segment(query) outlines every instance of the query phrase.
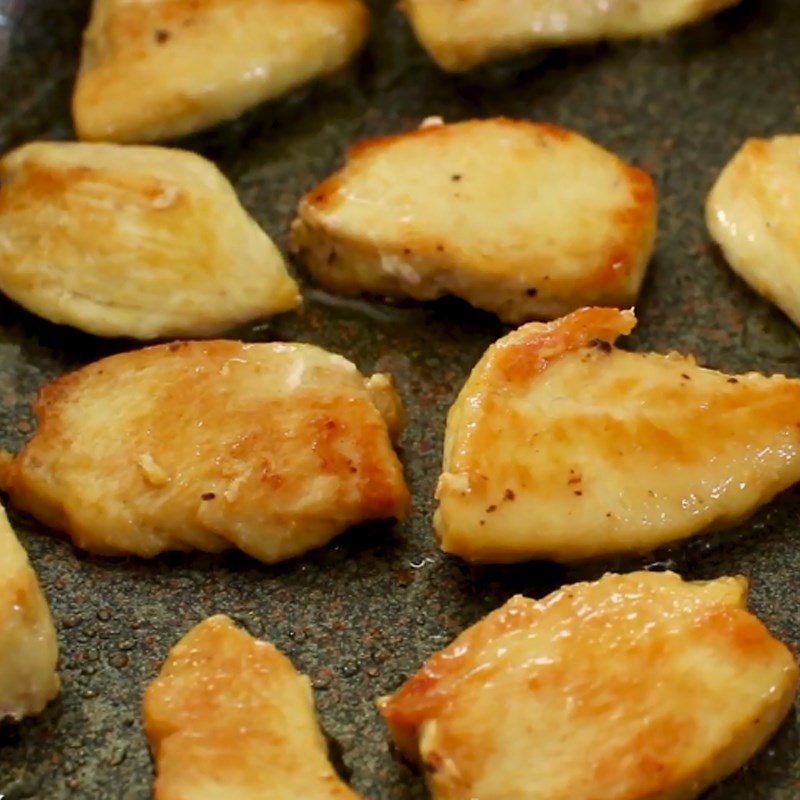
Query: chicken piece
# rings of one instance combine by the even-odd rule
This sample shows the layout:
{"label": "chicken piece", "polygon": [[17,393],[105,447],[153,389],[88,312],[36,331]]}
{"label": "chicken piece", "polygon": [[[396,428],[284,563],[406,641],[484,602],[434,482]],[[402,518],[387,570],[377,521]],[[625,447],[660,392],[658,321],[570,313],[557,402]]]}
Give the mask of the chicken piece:
{"label": "chicken piece", "polygon": [[56,669],[58,657],[58,647],[56,634],[48,606],[26,553],[10,526],[4,509],[0,504],[0,722],[5,718],[19,719],[27,715],[39,713],[59,692],[60,684]]}
{"label": "chicken piece", "polygon": [[326,743],[317,723],[310,680],[296,671],[289,660],[268,642],[256,640],[238,628],[226,617],[218,614],[197,625],[173,648],[158,678],[147,688],[143,706],[145,729],[158,769],[153,800],[254,800],[258,798],[277,800],[358,800],[358,796],[341,781],[328,760]]}
{"label": "chicken piece", "polygon": [[290,91],[318,77],[332,73],[350,61],[363,44],[369,28],[369,12],[361,0],[94,0],[91,20],[86,31],[81,66],[73,98],[73,118],[80,139],[128,142],[154,141],[181,136],[236,117],[252,107]]}
{"label": "chicken piece", "polygon": [[343,293],[363,292],[428,300],[452,293],[511,322],[559,316],[585,304],[630,305],[635,301],[654,245],[657,211],[653,184],[649,176],[577,134],[546,125],[499,118],[445,125],[435,121],[412,133],[359,143],[350,151],[346,166],[301,199],[291,241],[319,284]]}
{"label": "chicken piece", "polygon": [[523,54],[532,50],[607,40],[656,36],[705,18],[737,4],[739,0],[518,0],[510,3],[493,0],[402,0],[402,5],[421,44],[442,69],[452,72],[466,71],[484,62]]}
{"label": "chicken piece", "polygon": [[797,224],[797,216],[800,211],[800,135],[762,139],[749,139],[723,171],[708,198],[706,209],[708,227],[734,271],[759,293],[782,309],[796,324],[800,326],[800,230]]}
{"label": "chicken piece", "polygon": [[213,164],[190,152],[165,148],[73,143],[35,143],[17,149],[0,160],[0,290],[29,310],[56,323],[65,323],[100,336],[128,336],[141,339],[171,336],[207,336],[243,322],[296,307],[300,301],[299,291],[275,245],[241,206],[232,187]]}
{"label": "chicken piece", "polygon": [[165,551],[198,548],[212,553],[234,546],[267,563],[288,559],[325,544],[353,524],[366,520],[404,517],[410,497],[380,409],[400,403],[390,382],[368,382],[349,361],[313,346],[301,344],[244,344],[228,340],[160,345],[103,359],[44,387],[34,405],[39,430],[3,473],[2,481],[13,502],[53,528],[69,533],[76,545],[97,554],[132,554],[149,557]]}
{"label": "chicken piece", "polygon": [[432,657],[394,696],[381,700],[380,708],[402,753],[423,764],[434,800],[690,800],[734,772],[767,742],[791,707],[799,674],[793,655],[745,608],[746,580],[728,577],[705,583],[687,583],[672,573],[640,572],[626,575],[607,575],[599,581],[568,586],[539,601],[517,596],[463,633],[446,649]]}
{"label": "chicken piece", "polygon": [[583,309],[550,324],[527,324],[491,346],[472,373],[449,413],[435,525],[443,549],[472,561],[511,562],[535,558],[568,561],[621,552],[645,552],[705,529],[737,524],[765,502],[800,479],[800,380],[751,374],[734,377],[699,367],[692,357],[625,352],[612,344],[636,325],[633,312],[613,309]]}

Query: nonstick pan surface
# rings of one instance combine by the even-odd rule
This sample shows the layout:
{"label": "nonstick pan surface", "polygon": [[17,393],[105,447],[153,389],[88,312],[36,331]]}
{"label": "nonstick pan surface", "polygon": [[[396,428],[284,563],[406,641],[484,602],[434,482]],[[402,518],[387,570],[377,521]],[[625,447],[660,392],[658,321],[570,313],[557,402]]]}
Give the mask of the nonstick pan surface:
{"label": "nonstick pan surface", "polygon": [[[569,570],[540,562],[509,568],[472,568],[437,551],[430,522],[447,409],[478,356],[505,330],[495,318],[455,301],[421,304],[339,299],[313,287],[301,272],[306,300],[302,311],[230,333],[250,341],[306,340],[342,353],[366,371],[386,370],[395,374],[410,414],[402,451],[415,501],[414,513],[403,526],[365,525],[309,557],[271,569],[241,555],[170,555],[150,561],[90,558],[20,514],[12,515],[52,604],[61,642],[62,695],[40,717],[0,729],[0,795],[47,800],[143,800],[151,795],[152,767],[141,728],[140,697],[171,647],[192,625],[214,612],[228,613],[255,634],[269,638],[313,678],[321,718],[343,772],[371,800],[408,800],[426,797],[421,779],[392,755],[374,703],[465,627],[518,591],[539,596],[566,581],[597,577],[607,570],[670,567],[695,580],[740,572],[752,578],[752,606],[776,634],[797,648],[800,638],[800,492],[791,489],[740,527],[645,558],[607,561]],[[640,324],[627,346],[635,349],[692,352],[705,364],[731,371],[757,370],[800,375],[800,337],[791,323],[737,279],[709,244],[703,221],[703,200],[717,173],[747,136],[800,131],[800,5],[794,0],[744,0],[740,7],[703,24],[659,40],[560,51],[454,78],[440,73],[417,46],[399,12],[388,2],[374,2],[374,32],[364,55],[342,74],[180,144],[213,159],[234,182],[245,205],[282,246],[298,197],[338,164],[348,144],[359,138],[410,129],[430,114],[450,119],[504,115],[548,121],[581,131],[654,174],[661,198],[660,238],[638,310]],[[89,6],[87,0],[0,0],[0,151],[34,139],[71,138],[69,99]],[[16,451],[33,431],[29,404],[43,382],[100,357],[135,347],[134,342],[102,340],[44,322],[0,299],[0,445]],[[744,770],[707,795],[716,800],[793,800],[800,797],[800,727],[794,711],[768,748]]]}

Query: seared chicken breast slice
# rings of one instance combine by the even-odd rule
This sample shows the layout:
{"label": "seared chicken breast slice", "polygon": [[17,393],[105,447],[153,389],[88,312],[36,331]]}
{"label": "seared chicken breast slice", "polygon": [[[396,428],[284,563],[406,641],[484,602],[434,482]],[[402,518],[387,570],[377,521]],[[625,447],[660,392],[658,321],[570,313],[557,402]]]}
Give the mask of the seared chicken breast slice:
{"label": "seared chicken breast slice", "polygon": [[54,529],[67,533],[77,546],[97,554],[153,556],[164,551],[197,548],[214,553],[233,546],[265,562],[281,561],[321,546],[358,521],[403,517],[410,499],[381,409],[387,409],[396,431],[399,400],[389,378],[366,380],[351,362],[313,346],[301,344],[243,344],[232,340],[161,345],[105,358],[42,388],[34,407],[39,428],[22,452],[6,467],[1,480],[12,501]]}
{"label": "seared chicken breast slice", "polygon": [[401,4],[421,44],[442,69],[452,72],[466,71],[484,62],[522,54],[532,50],[607,40],[656,36],[700,20],[737,4],[739,0],[518,0],[510,3],[493,0],[402,0]]}
{"label": "seared chicken breast slice", "polygon": [[709,230],[735,272],[759,293],[782,309],[796,324],[800,325],[800,229],[797,224],[797,217],[800,212],[800,134],[763,139],[749,139],[720,175],[707,200],[706,213]]}
{"label": "seared chicken breast slice", "polygon": [[4,509],[0,505],[0,721],[6,718],[17,720],[25,716],[39,713],[59,693],[60,683],[56,670],[58,657],[58,643],[49,608],[25,551],[12,530]]}
{"label": "seared chicken breast slice", "polygon": [[635,301],[653,248],[657,213],[654,186],[649,176],[577,134],[547,125],[504,119],[489,119],[446,125],[434,121],[416,132],[359,143],[351,150],[344,167],[301,199],[291,244],[319,283],[333,291],[433,299],[452,293],[511,322],[555,317],[587,304],[628,306]]}
{"label": "seared chicken breast slice", "polygon": [[289,660],[268,642],[257,640],[235,626],[226,616],[217,615],[195,626],[172,650],[158,677],[147,688],[143,706],[145,730],[154,756],[157,773],[153,800],[257,800],[358,800],[358,796],[341,781],[328,760],[326,742],[318,726],[309,678],[297,672]]}
{"label": "seared chicken breast slice", "polygon": [[236,117],[248,109],[337,70],[351,60],[366,39],[370,14],[361,0],[94,0],[90,23],[85,33],[82,59],[73,98],[73,119],[80,139],[125,142],[155,141],[181,136]]}
{"label": "seared chicken breast slice", "polygon": [[766,377],[756,373],[734,376],[699,367],[691,356],[625,352],[613,346],[617,336],[628,334],[635,324],[633,312],[591,307],[549,324],[534,323],[521,327],[491,346],[471,374],[448,415],[435,525],[443,550],[472,561],[509,562],[538,558],[568,561],[621,552],[645,552],[707,529],[735,524],[800,478],[800,381],[782,376]]}
{"label": "seared chicken breast slice", "polygon": [[392,696],[380,701],[381,711],[401,752],[423,765],[434,800],[690,800],[743,765],[770,738],[792,706],[799,674],[794,656],[745,607],[746,581],[732,577],[692,584],[671,573],[638,572],[567,586],[540,601],[517,596],[463,633],[451,645],[435,655]]}
{"label": "seared chicken breast slice", "polygon": [[37,315],[102,336],[124,336],[142,339],[171,336],[210,336],[240,323],[295,308],[301,297],[277,248],[240,204],[232,186],[212,163],[192,153],[174,149],[118,145],[40,142],[23,146],[0,159],[0,290]]}

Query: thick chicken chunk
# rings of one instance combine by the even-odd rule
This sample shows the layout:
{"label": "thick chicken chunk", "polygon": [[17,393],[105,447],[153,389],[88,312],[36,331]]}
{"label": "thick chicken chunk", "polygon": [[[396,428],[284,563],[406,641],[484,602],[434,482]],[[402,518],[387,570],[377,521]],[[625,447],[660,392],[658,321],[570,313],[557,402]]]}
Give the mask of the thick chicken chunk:
{"label": "thick chicken chunk", "polygon": [[500,119],[444,125],[436,122],[412,133],[364,142],[351,149],[345,167],[302,198],[293,228],[293,245],[320,284],[343,293],[363,292],[428,300],[452,293],[511,322],[554,317],[586,304],[629,306],[635,301],[653,248],[657,213],[652,179],[581,136],[547,125]]}
{"label": "thick chicken chunk", "polygon": [[404,516],[409,496],[380,408],[396,411],[399,401],[388,377],[365,379],[351,362],[316,347],[300,344],[244,344],[227,340],[161,345],[104,359],[43,387],[35,406],[39,430],[6,470],[2,480],[13,502],[53,528],[66,532],[79,547],[100,554],[132,554],[148,557],[165,551],[195,548],[215,552],[234,546],[267,563],[290,558],[322,545],[356,522]]}
{"label": "thick chicken chunk", "polygon": [[207,619],[192,629],[172,650],[157,679],[148,687],[144,700],[144,726],[155,758],[157,773],[153,800],[268,800],[358,800],[358,796],[341,781],[328,761],[326,744],[317,722],[310,683],[271,643],[255,640],[222,615]]}
{"label": "thick chicken chunk", "polygon": [[60,683],[56,672],[58,649],[56,634],[48,605],[24,550],[10,526],[4,509],[0,505],[0,721],[8,717],[15,719],[31,714],[37,714],[58,694]]}
{"label": "thick chicken chunk", "polygon": [[128,142],[154,141],[184,135],[236,117],[249,108],[342,67],[359,51],[369,28],[369,12],[360,0],[95,0],[90,23],[85,33],[83,56],[73,99],[73,118],[80,139]]}
{"label": "thick chicken chunk", "polygon": [[39,316],[102,336],[128,336],[143,339],[170,336],[207,336],[245,321],[294,308],[301,298],[277,248],[241,206],[230,184],[213,164],[190,152],[165,148],[73,143],[34,143],[11,152],[0,161],[0,290]]}
{"label": "thick chicken chunk", "polygon": [[800,228],[796,222],[800,211],[800,135],[774,137],[768,140],[750,138],[723,171],[711,192],[706,205],[707,221],[711,234],[721,247],[732,268],[758,292],[781,308],[796,324],[800,325]]}
{"label": "thick chicken chunk", "polygon": [[723,9],[737,4],[739,0],[519,0],[511,3],[494,0],[402,0],[402,5],[423,47],[442,68],[451,72],[466,71],[484,62],[525,53],[531,50],[606,40],[638,38],[659,35],[709,16]]}
{"label": "thick chicken chunk", "polygon": [[435,525],[443,550],[473,561],[508,562],[537,558],[565,561],[620,552],[644,552],[709,528],[735,524],[800,478],[800,381],[781,376],[769,377],[752,373],[735,377],[699,367],[691,357],[627,352],[612,346],[617,336],[629,333],[636,322],[632,312],[597,308],[581,310],[550,324],[529,323],[491,346],[470,376],[449,414]]}
{"label": "thick chicken chunk", "polygon": [[424,765],[434,800],[691,800],[738,768],[765,744],[788,712],[797,688],[798,670],[793,656],[745,607],[746,581],[727,577],[707,583],[685,583],[676,574],[640,572],[626,575],[607,575],[598,582],[570,585],[539,601],[517,596],[458,637],[449,647],[434,656],[395,695],[380,702],[382,712],[402,753]]}

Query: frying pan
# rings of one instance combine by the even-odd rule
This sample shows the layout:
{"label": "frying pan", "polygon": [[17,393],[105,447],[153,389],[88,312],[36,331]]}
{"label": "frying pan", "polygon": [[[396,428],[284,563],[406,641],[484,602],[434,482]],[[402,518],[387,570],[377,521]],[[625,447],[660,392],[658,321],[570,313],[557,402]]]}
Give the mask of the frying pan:
{"label": "frying pan", "polygon": [[[61,643],[62,695],[40,717],[0,729],[0,795],[47,800],[142,800],[151,796],[152,768],[141,728],[140,697],[171,647],[194,624],[214,612],[228,613],[253,633],[270,639],[313,679],[321,721],[353,786],[372,800],[409,800],[426,797],[421,779],[392,755],[374,704],[466,626],[516,592],[539,596],[567,581],[596,578],[607,570],[672,567],[693,580],[740,572],[752,578],[752,607],[776,634],[797,648],[800,637],[800,492],[791,489],[740,527],[642,558],[597,562],[570,569],[539,563],[501,568],[468,566],[437,551],[430,522],[447,409],[478,356],[505,330],[495,318],[452,300],[423,305],[337,298],[314,288],[301,272],[307,298],[301,311],[231,332],[251,342],[281,339],[313,342],[344,354],[365,370],[387,370],[395,374],[410,414],[402,451],[415,501],[414,513],[404,525],[363,525],[310,557],[270,568],[240,555],[168,555],[152,561],[92,558],[43,531],[25,515],[12,516],[52,604]],[[704,363],[726,370],[800,373],[800,338],[791,323],[738,280],[709,245],[703,222],[703,199],[715,176],[746,136],[800,130],[800,5],[794,0],[748,0],[711,21],[659,40],[558,51],[452,78],[439,72],[417,46],[399,12],[389,2],[374,2],[374,32],[360,60],[340,75],[180,144],[210,157],[227,173],[255,218],[282,244],[298,197],[339,163],[348,144],[359,138],[414,128],[424,117],[438,113],[450,120],[501,114],[549,121],[578,130],[653,173],[661,196],[661,234],[638,310],[640,324],[627,346],[642,350],[693,352]],[[68,105],[89,0],[0,0],[0,150],[29,140],[71,137]],[[40,384],[85,363],[135,346],[134,342],[102,340],[42,321],[0,299],[0,444],[16,451],[31,433],[30,404]],[[716,800],[787,800],[800,798],[800,728],[795,710],[768,747],[748,767],[707,795]]]}

